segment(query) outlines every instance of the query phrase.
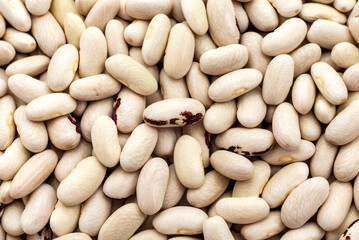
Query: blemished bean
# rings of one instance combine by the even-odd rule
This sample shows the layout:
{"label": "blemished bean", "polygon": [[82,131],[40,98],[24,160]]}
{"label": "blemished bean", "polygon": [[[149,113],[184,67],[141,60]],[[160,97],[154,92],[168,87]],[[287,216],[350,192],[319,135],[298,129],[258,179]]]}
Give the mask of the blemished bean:
{"label": "blemished bean", "polygon": [[71,240],[263,240],[318,240],[359,239],[359,80],[359,2],[355,0],[65,0],[0,0],[0,240],[43,240],[48,239]]}

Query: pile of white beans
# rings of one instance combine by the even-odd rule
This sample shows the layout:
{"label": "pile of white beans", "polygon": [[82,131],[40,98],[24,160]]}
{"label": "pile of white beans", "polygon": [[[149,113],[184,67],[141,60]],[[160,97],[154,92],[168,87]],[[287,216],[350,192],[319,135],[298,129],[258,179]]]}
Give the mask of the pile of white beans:
{"label": "pile of white beans", "polygon": [[63,0],[0,0],[0,240],[130,240],[279,240],[354,240],[359,239],[359,142],[359,4],[356,0]]}

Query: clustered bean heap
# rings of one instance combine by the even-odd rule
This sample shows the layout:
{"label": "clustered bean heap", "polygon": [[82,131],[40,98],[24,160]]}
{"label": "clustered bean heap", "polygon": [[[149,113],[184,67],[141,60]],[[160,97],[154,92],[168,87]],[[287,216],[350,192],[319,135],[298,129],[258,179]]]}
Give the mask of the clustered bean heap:
{"label": "clustered bean heap", "polygon": [[359,3],[355,0],[84,0],[0,0],[0,240],[93,240],[258,240],[262,239],[279,240],[355,240],[359,238],[359,89]]}

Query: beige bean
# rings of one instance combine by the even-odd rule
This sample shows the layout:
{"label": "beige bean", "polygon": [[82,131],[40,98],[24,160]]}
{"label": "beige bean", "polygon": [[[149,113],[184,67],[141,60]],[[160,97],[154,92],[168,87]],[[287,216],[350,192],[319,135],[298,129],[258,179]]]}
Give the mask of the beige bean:
{"label": "beige bean", "polygon": [[189,189],[187,192],[187,199],[190,204],[195,207],[200,208],[205,207],[211,204],[223,194],[227,187],[229,183],[229,179],[225,177],[216,171],[212,170],[205,175],[205,179],[203,183],[199,188],[193,189]]}
{"label": "beige bean", "polygon": [[21,215],[25,207],[21,200],[15,200],[15,201],[11,203],[7,206],[6,207],[3,214],[2,213],[1,221],[1,225],[4,230],[2,231],[4,231],[15,236],[18,236],[24,233],[24,232],[21,227],[20,224]]}
{"label": "beige bean", "polygon": [[293,163],[286,166],[282,168],[275,174],[271,178],[266,185],[263,190],[262,197],[268,204],[271,208],[275,208],[281,205],[292,191],[294,189],[300,184],[306,180],[309,174],[309,169],[306,163],[298,162],[297,163]]}
{"label": "beige bean", "polygon": [[322,54],[321,53],[321,49],[319,45],[315,43],[308,43],[298,48],[292,52],[291,51],[290,55],[293,59],[294,63],[294,76],[296,77],[308,71],[312,65],[316,62],[320,60]]}
{"label": "beige bean", "polygon": [[236,181],[235,185],[233,189],[232,197],[259,197],[268,180],[270,176],[271,170],[270,166],[264,161],[263,161],[258,160],[253,162],[254,172],[253,176],[249,179],[244,181]]}
{"label": "beige bean", "polygon": [[[348,69],[344,71],[343,78],[345,84],[349,91],[358,91],[359,89],[358,82],[357,84],[357,79],[359,72],[359,63],[358,63],[346,68]],[[350,96],[350,93],[349,94]]]}
{"label": "beige bean", "polygon": [[203,120],[203,123],[204,127],[209,133],[214,134],[219,134],[226,131],[227,130],[236,122],[236,109],[237,111],[235,99],[230,101],[226,102],[213,103],[207,111]]}
{"label": "beige bean", "polygon": [[121,54],[116,54],[106,60],[106,69],[113,77],[132,90],[139,94],[147,96],[154,93],[157,89],[157,82],[148,70],[142,65],[132,58],[128,56]]}
{"label": "beige bean", "polygon": [[213,82],[210,86],[208,92],[210,98],[215,101],[220,102],[225,102],[231,100],[240,96],[252,90],[257,87],[260,83],[262,79],[262,74],[258,70],[246,68],[247,69],[242,69],[231,72],[224,75]]}
{"label": "beige bean", "polygon": [[143,117],[146,124],[155,127],[178,127],[183,126],[189,124],[193,124],[199,121],[203,118],[205,111],[204,107],[201,102],[197,100],[188,98],[175,98],[159,101],[152,104],[145,109],[143,113]]}
{"label": "beige bean", "polygon": [[338,105],[346,101],[347,97],[348,97],[348,93],[347,89],[343,80],[340,76],[329,64],[322,62],[318,62],[313,64],[311,68],[311,74],[314,81],[319,90],[328,101],[334,105]]}
{"label": "beige bean", "polygon": [[274,143],[273,135],[270,131],[263,129],[255,128],[251,129],[241,128],[230,128],[225,132],[221,134],[216,137],[215,143],[217,147],[227,149],[229,150],[245,156],[262,155],[270,151]]}
{"label": "beige bean", "polygon": [[[298,18],[290,18],[281,25],[272,33],[267,34],[262,41],[262,50],[264,54],[271,56],[276,56],[282,54],[288,53],[297,48],[300,44],[305,38],[307,31],[307,27],[305,23],[302,19]],[[284,43],[279,40],[285,38],[286,40]]]}
{"label": "beige bean", "polygon": [[[173,26],[171,30],[168,38],[168,42],[165,50],[165,54],[163,62],[164,69],[169,76],[173,78],[178,79],[184,77],[187,73],[191,67],[192,61],[194,55],[195,43],[195,39],[193,34],[190,28],[184,23],[180,23]],[[177,54],[181,51],[181,55]]]}
{"label": "beige bean", "polygon": [[13,46],[9,43],[5,41],[1,40],[0,41],[0,55],[1,53],[0,62],[0,66],[6,65],[7,64],[11,62],[11,60],[13,60],[15,56],[15,50]]}
{"label": "beige bean", "polygon": [[142,56],[142,48],[138,47],[132,47],[129,51],[129,56],[131,57],[138,62],[147,68],[147,69],[153,76],[156,80],[158,83],[159,79],[159,75],[160,75],[158,66],[156,65],[150,66],[145,63]]}
{"label": "beige bean", "polygon": [[148,29],[149,23],[148,21],[142,20],[135,20],[125,28],[123,32],[123,38],[126,42],[132,46],[141,47],[144,41],[147,29]]}
{"label": "beige bean", "polygon": [[162,234],[158,232],[154,229],[149,229],[140,232],[132,236],[129,240],[152,240],[150,239],[157,240],[166,240],[168,239],[167,236]]}
{"label": "beige bean", "polygon": [[298,148],[297,148],[293,150],[287,150],[282,148],[278,145],[275,145],[272,150],[268,153],[263,155],[262,159],[272,165],[282,165],[290,163],[295,162],[305,161],[312,157],[315,151],[315,146],[312,142],[305,140],[300,140]]}
{"label": "beige bean", "polygon": [[81,203],[88,199],[97,189],[100,185],[105,177],[106,169],[98,160],[96,157],[92,156],[86,158],[79,162],[74,170],[62,180],[57,190],[57,195],[59,200],[68,206],[73,206]]}
{"label": "beige bean", "polygon": [[76,107],[76,102],[69,94],[63,93],[53,93],[41,96],[31,101],[26,107],[26,115],[29,120],[34,121],[42,121],[51,119],[71,113]]}
{"label": "beige bean", "polygon": [[221,75],[232,71],[237,70],[245,66],[248,60],[248,51],[246,47],[240,44],[232,44],[225,46],[217,48],[218,49],[209,50],[202,54],[199,62],[201,71],[204,73],[211,75]]}
{"label": "beige bean", "polygon": [[318,212],[317,218],[317,222],[320,226],[320,227],[326,231],[332,231],[336,229],[341,225],[345,218],[349,210],[352,201],[353,195],[353,189],[351,183],[343,183],[338,181],[334,181],[334,182],[330,184],[330,192],[328,197],[324,204],[320,208]]}
{"label": "beige bean", "polygon": [[59,201],[55,204],[55,209],[52,211],[51,216],[49,222],[51,229],[57,236],[62,236],[66,234],[70,233],[74,231],[77,225],[80,214],[80,205],[76,205],[71,207],[68,207]]}
{"label": "beige bean", "polygon": [[334,8],[331,6],[325,4],[317,3],[307,3],[303,4],[301,12],[299,14],[300,17],[306,21],[311,22],[313,22],[318,19],[327,19],[341,24],[345,24],[347,20],[347,17],[343,14],[339,12]]}
{"label": "beige bean", "polygon": [[249,55],[248,57],[248,61],[246,65],[246,67],[250,68],[254,68],[258,70],[264,75],[266,71],[268,65],[271,59],[272,58],[266,55],[262,52],[262,42],[263,38],[259,33],[255,32],[245,32],[241,37],[241,44],[247,47]]}
{"label": "beige bean", "polygon": [[181,0],[174,0],[172,1],[173,7],[172,5],[171,15],[173,16],[174,20],[178,22],[182,22],[185,21],[185,17],[184,17],[181,5]]}
{"label": "beige bean", "polygon": [[281,213],[281,217],[283,222],[287,227],[292,228],[298,228],[304,225],[317,211],[320,206],[324,203],[327,198],[329,194],[329,184],[327,180],[321,177],[314,177],[307,180],[302,183],[292,191],[285,201],[282,206]]}
{"label": "beige bean", "polygon": [[14,119],[16,126],[18,134],[19,133],[21,141],[25,148],[32,152],[37,153],[43,151],[46,147],[48,143],[48,135],[47,130],[43,122],[35,122],[31,121],[26,117],[25,106],[19,106],[14,113]]}
{"label": "beige bean", "polygon": [[322,62],[323,62],[327,63],[337,71],[339,71],[341,68],[335,64],[331,57],[331,52],[323,52],[321,57],[319,61]]}
{"label": "beige bean", "polygon": [[137,126],[142,122],[142,114],[145,108],[146,101],[144,97],[134,92],[127,88],[123,88],[118,95],[116,100],[114,104],[114,113],[113,117],[119,131],[125,133],[129,133]]}
{"label": "beige bean", "polygon": [[85,24],[82,19],[82,18],[77,15],[73,13],[67,13],[64,20],[64,30],[67,42],[70,44],[74,45],[78,50],[79,48],[81,35],[82,33],[86,28]]}
{"label": "beige bean", "polygon": [[11,181],[3,181],[0,186],[0,203],[4,204],[8,204],[7,205],[14,201],[14,200],[10,195]]}
{"label": "beige bean", "polygon": [[[153,65],[159,62],[163,56],[171,28],[170,19],[166,15],[162,14],[158,14],[152,19],[147,28],[144,36],[143,45],[141,41],[142,49],[142,54],[144,62],[149,65]],[[137,31],[136,34],[137,36]]]}
{"label": "beige bean", "polygon": [[115,0],[98,0],[93,6],[86,16],[85,23],[87,27],[93,26],[98,28],[102,31],[104,30],[107,23],[116,16],[119,11],[120,7],[120,2]]}
{"label": "beige bean", "polygon": [[158,156],[164,158],[172,156],[177,138],[174,129],[170,128],[161,128],[163,129],[158,129],[158,138],[156,146],[154,150],[154,153]]}
{"label": "beige bean", "polygon": [[269,1],[261,0],[252,0],[244,3],[244,8],[246,11],[248,15],[249,19],[254,26],[256,28],[261,31],[272,31],[278,26],[279,22],[278,16],[274,8],[270,3]]}
{"label": "beige bean", "polygon": [[14,47],[17,52],[26,53],[27,53],[31,52],[35,50],[37,45],[35,39],[30,35],[29,34],[18,31],[13,28],[7,28],[5,32],[4,39],[4,40],[8,42]]}
{"label": "beige bean", "polygon": [[79,56],[78,55],[78,50],[74,46],[70,44],[66,44],[57,49],[50,61],[48,68],[47,75],[47,83],[50,89],[54,91],[62,91],[66,89],[70,85],[73,80],[78,67]]}
{"label": "beige bean", "polygon": [[42,52],[44,52],[47,56],[51,57],[55,52],[61,45],[65,44],[65,35],[61,27],[53,15],[49,11],[47,13],[41,16],[32,16],[32,29],[31,27],[32,34]]}
{"label": "beige bean", "polygon": [[313,113],[314,112],[310,112],[304,115],[299,115],[299,121],[301,136],[303,139],[311,141],[316,141],[320,136],[322,131],[320,122],[317,120]]}
{"label": "beige bean", "polygon": [[337,44],[332,48],[331,55],[333,62],[340,67],[344,68],[348,68],[353,65],[359,62],[359,50],[356,46],[351,43],[347,42],[342,42]]}
{"label": "beige bean", "polygon": [[232,223],[241,224],[247,224],[257,222],[263,219],[268,216],[269,212],[269,207],[267,203],[262,199],[258,197],[231,197],[229,198],[224,198],[219,201],[216,205],[216,211],[218,215],[222,217],[227,221]]}
{"label": "beige bean", "polygon": [[4,37],[3,36],[6,30],[6,25],[5,20],[2,14],[1,13],[0,11],[0,37]]}
{"label": "beige bean", "polygon": [[208,23],[206,10],[204,2],[200,0],[193,1],[185,0],[181,0],[181,6],[183,13],[185,19],[190,27],[193,31],[195,33],[198,35],[204,35],[208,30]]}
{"label": "beige bean", "polygon": [[100,186],[94,194],[87,200],[82,204],[81,213],[78,224],[80,231],[85,233],[90,236],[94,236],[98,235],[100,229],[103,224],[110,215],[111,207],[111,200],[105,196],[102,190],[102,186]]}
{"label": "beige bean", "polygon": [[339,0],[334,0],[333,5],[338,11],[343,12],[347,12],[351,11],[354,7],[356,3],[356,1],[352,0],[347,1]]}
{"label": "beige bean", "polygon": [[123,54],[128,55],[128,47],[124,37],[125,35],[124,31],[125,31],[123,24],[119,20],[113,19],[107,23],[105,31],[105,36],[107,41],[108,53],[109,56],[112,56],[116,54]]}
{"label": "beige bean", "polygon": [[307,223],[301,227],[296,229],[290,230],[283,235],[281,239],[286,240],[292,240],[309,239],[313,239],[318,240],[323,238],[325,234],[325,231],[319,227],[316,223],[312,222],[309,222]]}
{"label": "beige bean", "polygon": [[34,77],[46,71],[48,67],[50,60],[51,59],[46,56],[42,55],[33,55],[13,62],[9,65],[8,65],[6,69],[6,73],[9,77],[15,74],[25,74]]}
{"label": "beige bean", "polygon": [[210,217],[206,220],[204,221],[203,226],[203,234],[206,240],[212,240],[221,239],[234,240],[234,238],[225,221],[222,217],[218,216],[213,216],[215,217]]}
{"label": "beige bean", "polygon": [[8,86],[7,84],[8,78],[7,74],[6,74],[4,69],[0,68],[0,97],[2,97],[6,94],[8,90]]}
{"label": "beige bean", "polygon": [[186,188],[182,185],[177,176],[176,173],[174,164],[169,165],[169,177],[167,187],[162,206],[162,209],[167,209],[175,206],[180,200],[183,196],[185,192]]}
{"label": "beige bean", "polygon": [[141,170],[137,183],[136,191],[138,204],[142,212],[147,215],[152,215],[156,213],[161,209],[166,191],[169,177],[169,170],[166,161],[161,158],[152,158],[145,164]]}
{"label": "beige bean", "polygon": [[29,31],[32,26],[32,22],[29,14],[22,1],[20,0],[13,0],[9,1],[7,0],[4,0],[0,1],[0,11],[4,18],[15,28],[20,31],[25,32]]}
{"label": "beige bean", "polygon": [[53,209],[54,209],[56,202],[56,193],[54,189],[50,185],[46,184],[42,184],[31,194],[23,212],[22,212],[20,221],[20,225],[26,234],[34,234],[42,230],[45,226],[49,220]]}
{"label": "beige bean", "polygon": [[[231,191],[227,191],[221,195],[214,203],[209,206],[207,213],[209,217],[211,217],[218,216],[218,215],[215,210],[215,207],[218,202],[219,201],[224,198],[227,198],[232,196],[232,195]],[[233,224],[227,222],[227,225],[230,226]]]}
{"label": "beige bean", "polygon": [[106,195],[107,196],[113,198],[120,199],[127,198],[135,193],[136,189],[137,182],[139,174],[139,171],[132,172],[128,172],[124,171],[120,166],[116,168],[106,180],[104,184],[103,190]]}
{"label": "beige bean", "polygon": [[335,117],[336,113],[336,106],[327,101],[320,92],[318,92],[315,100],[314,107],[314,113],[317,119],[321,122],[325,124],[327,124]]}
{"label": "beige bean", "polygon": [[46,14],[50,8],[52,0],[42,0],[38,1],[30,0],[25,0],[25,4],[27,9],[31,14],[40,16]]}
{"label": "beige bean", "polygon": [[101,100],[92,102],[91,102],[86,109],[83,114],[80,125],[81,127],[81,132],[84,139],[90,142],[91,142],[91,129],[94,122],[100,115],[112,116],[113,112],[113,105],[114,101],[112,97]]}
{"label": "beige bean", "polygon": [[192,235],[199,234],[203,232],[203,225],[204,221],[208,218],[207,214],[202,210],[197,208],[184,206],[177,206],[165,210],[156,215],[153,220],[153,225],[155,229],[159,232],[163,234],[170,235],[178,234],[185,235]]}
{"label": "beige bean", "polygon": [[294,82],[292,89],[292,94],[291,96],[293,105],[296,111],[301,114],[305,114],[309,113],[313,106],[315,101],[316,93],[316,87],[311,76],[308,74],[300,74]]}
{"label": "beige bean", "polygon": [[61,236],[62,237],[57,237],[56,240],[91,240],[92,238],[87,235],[88,234],[77,232],[73,233],[71,233]]}
{"label": "beige bean", "polygon": [[265,103],[273,105],[277,105],[283,102],[287,97],[293,82],[294,70],[294,62],[291,56],[286,54],[281,54],[272,59],[267,68],[263,81],[263,87],[262,91],[263,99]]}
{"label": "beige bean", "polygon": [[310,164],[310,172],[313,177],[320,176],[328,179],[331,173],[335,158],[337,154],[338,148],[337,146],[330,143],[325,139],[325,135],[323,133],[322,135],[319,139],[316,144],[316,149],[314,154],[311,159]]}
{"label": "beige bean", "polygon": [[302,6],[302,2],[299,0],[288,2],[289,1],[277,0],[271,0],[272,5],[276,8],[278,12],[281,16],[286,17],[288,18],[293,17],[298,14],[301,10]]}
{"label": "beige bean", "polygon": [[307,38],[309,42],[316,43],[322,48],[331,49],[338,43],[342,42],[346,42],[355,43],[351,35],[348,27],[339,23],[329,20],[319,19],[315,20],[309,29],[307,34]]}
{"label": "beige bean", "polygon": [[348,143],[355,139],[358,135],[356,130],[357,126],[355,123],[356,118],[359,113],[359,101],[354,101],[350,104],[333,119],[327,127],[325,132],[325,136],[328,142],[337,145],[343,145]]}
{"label": "beige bean", "polygon": [[177,176],[180,181],[185,187],[190,188],[197,188],[201,186],[205,180],[203,163],[201,158],[202,150],[201,146],[198,141],[194,138],[188,135],[182,135],[177,141],[174,151],[174,164]]}
{"label": "beige bean", "polygon": [[238,23],[238,27],[241,33],[243,33],[248,29],[249,21],[247,14],[243,7],[242,3],[236,1],[232,1],[236,17]]}
{"label": "beige bean", "polygon": [[107,55],[107,45],[105,37],[103,33],[98,28],[94,27],[89,27],[84,30],[81,36],[80,41],[80,50],[79,73],[81,77],[86,77],[91,76],[97,74],[101,74],[103,71],[105,66],[105,62]]}
{"label": "beige bean", "polygon": [[88,13],[91,9],[93,6],[98,0],[75,0],[75,5],[80,14],[84,15],[84,16],[88,14]]}
{"label": "beige bean", "polygon": [[31,156],[31,153],[25,148],[21,142],[20,138],[16,138],[11,144],[0,157],[0,179],[3,180],[9,180],[13,179],[16,174],[19,170]]}
{"label": "beige bean", "polygon": [[354,17],[350,19],[349,19],[347,23],[348,23],[348,26],[351,34],[355,41],[358,43],[359,39],[359,30],[358,32],[359,19],[355,17]]}
{"label": "beige bean", "polygon": [[155,147],[157,142],[158,134],[157,129],[149,126],[145,124],[141,124],[135,128],[132,132],[130,137],[127,141],[123,149],[121,154],[120,161],[122,167],[125,171],[132,172],[137,170],[141,168],[148,160]]}
{"label": "beige bean", "polygon": [[52,150],[48,149],[40,153],[34,155],[28,160],[26,162],[20,169],[16,174],[12,181],[10,192],[11,197],[18,198],[25,197],[36,189],[44,182],[54,169],[57,163],[58,159],[57,154]]}
{"label": "beige bean", "polygon": [[75,5],[74,1],[70,0],[52,0],[50,11],[54,16],[62,28],[64,28],[64,22],[65,18],[68,13],[73,13],[79,16],[81,16],[78,12]]}
{"label": "beige bean", "polygon": [[72,113],[75,117],[82,117],[83,114],[87,107],[88,103],[87,101],[82,101],[76,100],[77,105],[75,109]]}
{"label": "beige bean", "polygon": [[359,152],[357,148],[359,144],[359,140],[358,138],[341,147],[335,159],[333,170],[335,177],[339,180],[345,182],[349,181],[355,178],[359,172],[358,164],[358,160]]}
{"label": "beige bean", "polygon": [[240,155],[228,151],[220,150],[213,153],[210,158],[211,164],[213,168],[224,176],[234,180],[241,181],[249,179],[254,176],[254,168],[252,163],[246,158]]}
{"label": "beige bean", "polygon": [[[199,122],[198,124],[184,126],[182,129],[182,134],[191,136],[197,140],[200,145],[202,149],[202,156],[201,154],[203,165],[205,168],[209,166],[210,145],[210,135],[206,130],[203,125],[203,122]],[[177,131],[176,133],[178,138],[181,136],[177,134],[181,133]]]}
{"label": "beige bean", "polygon": [[325,237],[329,240],[336,240],[340,238],[343,233],[353,222],[359,218],[359,214],[354,204],[352,204],[352,205],[350,208],[348,213],[340,227],[334,231],[327,232]]}
{"label": "beige bean", "polygon": [[75,148],[79,143],[81,139],[81,135],[79,123],[70,115],[66,115],[52,119],[46,122],[46,126],[48,131],[49,138],[54,146],[62,150],[69,150]]}
{"label": "beige bean", "polygon": [[212,102],[208,95],[208,91],[210,84],[207,75],[203,73],[200,69],[200,64],[196,62],[193,62],[191,67],[189,71],[186,76],[186,82],[188,90],[192,98],[195,99],[199,100],[205,107],[207,109],[211,106]]}
{"label": "beige bean", "polygon": [[106,116],[100,116],[94,121],[91,131],[91,136],[93,148],[96,155],[100,162],[105,166],[110,168],[115,166],[120,160],[121,148],[119,143],[116,125],[110,117]]}
{"label": "beige bean", "polygon": [[[205,34],[201,36],[195,35],[195,51],[194,56],[196,61],[199,61],[200,58],[203,53],[211,49],[216,49],[217,47],[207,32],[206,34]],[[178,0],[174,0],[176,1]]]}
{"label": "beige bean", "polygon": [[246,239],[267,239],[271,237],[276,235],[284,230],[285,228],[284,224],[282,223],[280,211],[271,211],[267,217],[255,223],[250,224],[246,225],[241,228],[241,233],[244,237]]}
{"label": "beige bean", "polygon": [[69,90],[70,95],[74,98],[81,101],[92,101],[104,99],[112,96],[118,93],[121,88],[121,84],[114,78],[107,74],[99,74],[79,79],[75,81],[70,85]]}
{"label": "beige bean", "polygon": [[[209,27],[209,31],[211,35],[214,42],[219,46],[226,46],[226,45],[238,43],[240,39],[240,32],[239,28],[237,24],[238,21],[235,15],[234,7],[233,6],[232,1],[228,0],[215,1],[213,0],[207,0],[207,14]],[[229,13],[224,15],[223,16],[223,12]]]}
{"label": "beige bean", "polygon": [[130,238],[142,224],[146,217],[141,211],[136,203],[130,203],[121,207],[114,212],[104,223],[101,228],[98,236],[98,240],[125,240]]}
{"label": "beige bean", "polygon": [[189,98],[189,95],[185,80],[184,78],[176,79],[174,79],[167,75],[164,69],[162,69],[160,75],[160,82],[161,90],[163,97],[163,99],[178,98]]}
{"label": "beige bean", "polygon": [[126,11],[129,16],[138,19],[151,19],[156,15],[160,13],[166,14],[166,15],[171,12],[172,6],[172,1],[170,0],[163,0],[159,1],[153,0],[147,1],[149,0],[136,0],[132,1],[126,1],[125,8]]}
{"label": "beige bean", "polygon": [[14,139],[15,135],[14,113],[16,107],[15,104],[14,100],[10,95],[6,95],[0,98],[0,130],[1,134],[0,141],[0,150],[4,150],[11,144]]}
{"label": "beige bean", "polygon": [[281,147],[287,150],[294,150],[298,148],[300,143],[301,137],[300,127],[299,122],[298,114],[290,103],[281,103],[276,109],[274,113],[272,122],[273,134],[276,141]]}
{"label": "beige bean", "polygon": [[91,155],[91,151],[92,149],[91,144],[84,140],[81,140],[78,145],[74,148],[65,152],[59,161],[55,169],[54,174],[57,180],[61,182],[76,166],[81,160]]}
{"label": "beige bean", "polygon": [[262,90],[259,86],[253,90],[243,95],[238,98],[237,107],[238,108],[237,113],[237,118],[240,123],[245,127],[250,128],[256,127],[264,120],[267,110],[267,106],[264,101],[262,97]]}

